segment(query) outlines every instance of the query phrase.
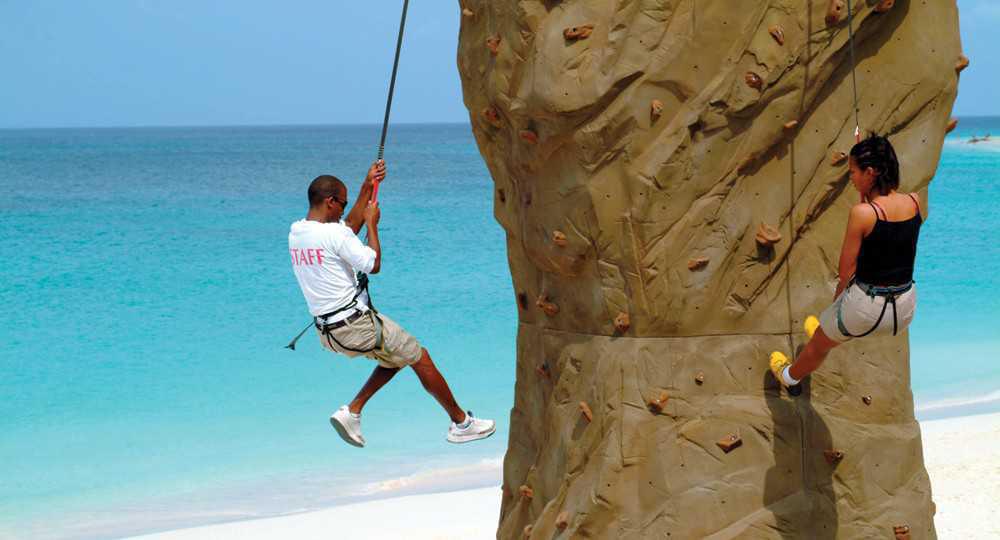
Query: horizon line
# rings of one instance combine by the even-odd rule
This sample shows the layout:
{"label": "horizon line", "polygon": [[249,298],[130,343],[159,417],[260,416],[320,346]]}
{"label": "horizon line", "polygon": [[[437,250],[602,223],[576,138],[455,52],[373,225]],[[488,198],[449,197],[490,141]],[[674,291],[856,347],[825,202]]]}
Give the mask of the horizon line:
{"label": "horizon line", "polygon": [[[186,129],[209,128],[285,128],[308,127],[365,127],[370,126],[381,127],[382,123],[374,122],[345,122],[343,123],[296,123],[232,124],[144,124],[122,125],[92,125],[14,126],[0,126],[0,131],[35,130],[63,130],[86,129]],[[391,126],[446,125],[471,125],[471,121],[401,121],[391,123]],[[1000,119],[1000,114],[989,114],[987,115],[954,115],[960,119],[988,119],[993,118]]]}

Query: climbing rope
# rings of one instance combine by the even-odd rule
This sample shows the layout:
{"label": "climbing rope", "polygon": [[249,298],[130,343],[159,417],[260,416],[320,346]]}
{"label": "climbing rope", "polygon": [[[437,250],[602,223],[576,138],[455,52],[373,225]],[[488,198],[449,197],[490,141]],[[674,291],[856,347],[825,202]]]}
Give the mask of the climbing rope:
{"label": "climbing rope", "polygon": [[856,123],[855,134],[856,142],[861,142],[861,132],[859,116],[859,103],[857,90],[856,65],[853,26],[853,13],[852,6],[853,0],[847,0],[848,14],[849,43],[853,93],[853,102],[855,119]]}
{"label": "climbing rope", "polygon": [[[397,74],[408,8],[409,0],[404,0],[396,47],[393,67],[390,82],[381,135],[378,153],[378,160],[382,160],[384,156],[385,143],[386,139]],[[375,182],[371,202],[377,202],[379,185],[379,182]]]}

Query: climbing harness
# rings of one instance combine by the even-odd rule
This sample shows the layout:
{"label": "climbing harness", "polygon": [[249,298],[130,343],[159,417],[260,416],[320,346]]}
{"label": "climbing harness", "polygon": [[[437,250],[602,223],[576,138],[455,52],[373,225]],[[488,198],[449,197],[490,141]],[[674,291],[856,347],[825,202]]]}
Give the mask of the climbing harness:
{"label": "climbing harness", "polygon": [[[378,160],[382,160],[384,156],[384,151],[386,138],[394,92],[399,61],[403,39],[409,0],[404,0],[396,47],[394,60],[384,117],[378,154]],[[373,189],[372,202],[377,203],[378,195],[379,183],[375,182]]]}
{"label": "climbing harness", "polygon": [[855,133],[856,142],[861,143],[861,132],[859,116],[859,107],[857,90],[856,67],[853,27],[853,17],[852,6],[853,0],[847,1],[848,15],[849,43],[852,79],[854,112],[856,124]]}
{"label": "climbing harness", "polygon": [[847,329],[844,323],[842,314],[843,304],[842,299],[838,300],[837,311],[837,322],[839,331],[845,336],[855,338],[859,338],[867,336],[876,330],[880,325],[890,304],[892,305],[893,327],[892,335],[895,336],[898,330],[898,321],[897,316],[896,301],[899,296],[907,292],[914,286],[915,282],[911,281],[905,284],[896,286],[873,286],[854,280],[851,284],[855,284],[873,300],[876,296],[885,298],[880,314],[874,325],[867,331],[859,335],[851,334]]}
{"label": "climbing harness", "polygon": [[[382,334],[382,322],[374,305],[368,288],[369,279],[367,274],[358,271],[356,275],[357,285],[355,294],[347,304],[331,312],[316,317],[285,347],[294,351],[296,343],[313,325],[329,340],[331,339],[344,349],[356,352],[365,353],[384,348]],[[357,350],[343,345],[332,336],[332,331],[358,319],[363,314],[371,314],[376,328],[376,346],[369,350]],[[362,294],[366,294],[369,311],[359,311],[339,321],[329,323],[325,321],[336,315],[356,307],[358,299]]]}

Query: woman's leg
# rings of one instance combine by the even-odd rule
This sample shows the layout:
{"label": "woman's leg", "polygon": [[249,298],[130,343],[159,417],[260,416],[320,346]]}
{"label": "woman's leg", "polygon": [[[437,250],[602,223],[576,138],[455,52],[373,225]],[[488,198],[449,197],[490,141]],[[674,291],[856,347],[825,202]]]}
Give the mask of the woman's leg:
{"label": "woman's leg", "polygon": [[822,328],[817,328],[811,339],[799,354],[794,362],[789,369],[789,374],[793,379],[801,381],[805,377],[820,367],[829,352],[840,344],[825,335]]}

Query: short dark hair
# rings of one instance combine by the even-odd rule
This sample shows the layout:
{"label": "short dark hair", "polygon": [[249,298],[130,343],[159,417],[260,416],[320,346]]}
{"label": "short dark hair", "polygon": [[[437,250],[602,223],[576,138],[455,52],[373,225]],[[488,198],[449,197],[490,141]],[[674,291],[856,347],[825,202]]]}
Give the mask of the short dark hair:
{"label": "short dark hair", "polygon": [[330,175],[322,175],[315,178],[308,187],[308,198],[310,206],[314,208],[319,207],[325,199],[332,197],[336,197],[338,192],[342,190],[346,193],[346,186],[341,180],[334,176]]}
{"label": "short dark hair", "polygon": [[870,167],[877,171],[874,188],[882,195],[887,195],[890,191],[898,189],[900,181],[899,174],[899,163],[893,147],[886,137],[872,133],[869,137],[852,148],[850,155],[862,170]]}

